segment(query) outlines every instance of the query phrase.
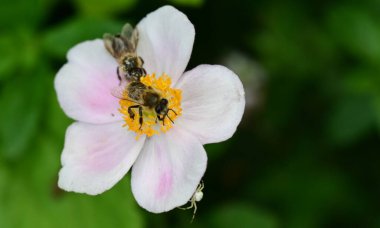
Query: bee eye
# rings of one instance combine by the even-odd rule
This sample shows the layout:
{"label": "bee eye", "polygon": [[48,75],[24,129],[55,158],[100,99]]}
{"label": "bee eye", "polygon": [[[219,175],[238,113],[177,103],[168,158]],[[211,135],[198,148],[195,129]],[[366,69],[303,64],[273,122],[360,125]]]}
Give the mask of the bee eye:
{"label": "bee eye", "polygon": [[162,109],[160,105],[157,105],[155,108],[156,113],[159,114],[161,113]]}
{"label": "bee eye", "polygon": [[168,100],[166,99],[162,99],[161,102],[162,105],[167,105],[168,104]]}

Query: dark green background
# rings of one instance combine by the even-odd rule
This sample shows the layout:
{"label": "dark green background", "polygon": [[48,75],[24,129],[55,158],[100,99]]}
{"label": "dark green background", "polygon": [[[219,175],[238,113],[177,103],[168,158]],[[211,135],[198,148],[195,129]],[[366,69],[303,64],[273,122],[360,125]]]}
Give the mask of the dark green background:
{"label": "dark green background", "polygon": [[[380,137],[380,4],[379,0],[341,1],[261,0],[257,1],[205,0],[182,0],[160,1],[136,0],[73,0],[69,1],[47,0],[1,0],[0,8],[0,227],[191,227],[251,227],[264,228],[289,227],[293,228],[324,227],[380,227]],[[210,158],[205,178],[204,198],[198,205],[198,212],[194,222],[190,224],[192,212],[177,209],[163,214],[151,214],[138,207],[130,191],[130,176],[126,177],[110,191],[96,197],[60,191],[56,186],[65,129],[72,121],[67,118],[59,107],[53,85],[55,73],[65,62],[65,54],[70,47],[85,40],[99,38],[106,32],[117,33],[125,22],[135,24],[148,13],[165,4],[172,4],[187,15],[196,28],[196,38],[189,69],[201,63],[223,64],[234,70],[242,78],[247,96],[247,107],[242,121],[234,137],[225,142],[206,146]]]}

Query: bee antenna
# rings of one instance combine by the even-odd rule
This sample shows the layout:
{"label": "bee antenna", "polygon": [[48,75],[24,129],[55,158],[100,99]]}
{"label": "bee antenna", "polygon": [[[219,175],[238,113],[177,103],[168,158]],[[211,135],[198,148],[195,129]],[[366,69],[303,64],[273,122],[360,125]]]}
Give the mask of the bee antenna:
{"label": "bee antenna", "polygon": [[166,115],[168,118],[172,123],[173,125],[174,123],[172,119],[171,119],[167,113],[166,114]]}
{"label": "bee antenna", "polygon": [[[168,109],[168,113],[169,111],[172,111],[175,115],[178,115],[173,109]],[[171,119],[169,118],[169,119]],[[167,115],[167,114],[166,114]],[[168,116],[169,117],[169,116]]]}

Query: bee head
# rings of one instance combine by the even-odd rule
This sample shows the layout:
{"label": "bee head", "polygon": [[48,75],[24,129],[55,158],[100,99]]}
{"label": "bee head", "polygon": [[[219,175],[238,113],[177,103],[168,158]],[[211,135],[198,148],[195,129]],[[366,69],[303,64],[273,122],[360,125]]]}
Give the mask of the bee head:
{"label": "bee head", "polygon": [[131,68],[136,68],[138,64],[137,59],[136,57],[132,56],[128,56],[124,58],[123,63],[124,66],[126,70],[133,69]]}
{"label": "bee head", "polygon": [[167,114],[168,110],[167,104],[168,106],[168,100],[164,98],[160,100],[158,104],[155,108],[156,113],[159,114]]}
{"label": "bee head", "polygon": [[133,81],[140,81],[140,78],[146,75],[146,73],[145,69],[141,68],[133,68],[128,70],[127,69],[127,74],[129,79]]}

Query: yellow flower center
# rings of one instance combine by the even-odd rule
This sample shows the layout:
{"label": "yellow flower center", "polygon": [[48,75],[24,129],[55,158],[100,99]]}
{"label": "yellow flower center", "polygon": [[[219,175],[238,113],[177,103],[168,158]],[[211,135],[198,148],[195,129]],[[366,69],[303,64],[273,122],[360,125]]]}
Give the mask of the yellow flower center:
{"label": "yellow flower center", "polygon": [[[123,96],[126,99],[120,99],[119,103],[120,107],[119,111],[123,114],[123,119],[126,121],[123,127],[128,126],[129,130],[133,131],[137,133],[136,139],[138,139],[140,135],[144,134],[150,137],[155,134],[160,134],[160,132],[165,132],[173,127],[173,123],[182,112],[181,103],[181,96],[182,90],[171,88],[171,78],[165,74],[157,78],[154,73],[140,78],[140,82],[144,84],[148,88],[147,90],[155,92],[159,95],[159,99],[155,107],[149,107],[137,101],[134,101],[129,98],[127,89],[124,91]],[[166,99],[168,102],[166,106],[167,110],[160,113],[156,113],[156,107],[162,99]],[[140,108],[142,111],[142,123],[140,123]],[[136,108],[129,108],[133,106]]]}

